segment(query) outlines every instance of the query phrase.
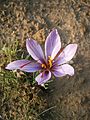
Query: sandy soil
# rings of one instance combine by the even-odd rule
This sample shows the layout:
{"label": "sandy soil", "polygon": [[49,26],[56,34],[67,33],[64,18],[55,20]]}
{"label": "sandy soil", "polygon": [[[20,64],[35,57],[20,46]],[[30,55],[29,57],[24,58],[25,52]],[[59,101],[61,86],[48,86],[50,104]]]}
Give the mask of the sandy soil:
{"label": "sandy soil", "polygon": [[1,42],[0,46],[3,47],[3,44],[12,42],[14,39],[18,39],[20,43],[21,46],[24,47],[25,40],[28,36],[34,39],[43,44],[47,35],[53,28],[57,28],[61,37],[62,45],[64,48],[67,44],[72,43],[77,43],[78,45],[78,49],[76,55],[70,63],[75,69],[75,75],[72,77],[66,76],[62,78],[56,79],[51,84],[50,82],[49,87],[47,91],[40,91],[39,96],[43,96],[41,97],[46,100],[47,104],[48,105],[44,107],[46,111],[42,112],[41,110],[40,114],[40,118],[38,119],[45,120],[89,120],[90,118],[90,60],[90,7],[90,1],[88,0],[35,0],[5,0],[1,0],[0,5],[0,42]]}

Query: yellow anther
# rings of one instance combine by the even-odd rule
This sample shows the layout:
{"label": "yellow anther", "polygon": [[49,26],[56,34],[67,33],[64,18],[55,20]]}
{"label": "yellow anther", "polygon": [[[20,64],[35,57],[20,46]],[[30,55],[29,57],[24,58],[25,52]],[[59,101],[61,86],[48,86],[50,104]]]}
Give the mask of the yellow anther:
{"label": "yellow anther", "polygon": [[51,60],[53,60],[50,55],[49,57],[48,55],[49,60],[53,61]]}
{"label": "yellow anther", "polygon": [[43,67],[41,68],[46,68],[46,65],[44,64],[40,65]]}
{"label": "yellow anther", "polygon": [[52,60],[51,56],[48,56],[49,60],[48,58],[48,65],[50,69],[52,66]]}
{"label": "yellow anther", "polygon": [[48,64],[51,69],[52,66],[52,61],[50,60],[48,60]]}

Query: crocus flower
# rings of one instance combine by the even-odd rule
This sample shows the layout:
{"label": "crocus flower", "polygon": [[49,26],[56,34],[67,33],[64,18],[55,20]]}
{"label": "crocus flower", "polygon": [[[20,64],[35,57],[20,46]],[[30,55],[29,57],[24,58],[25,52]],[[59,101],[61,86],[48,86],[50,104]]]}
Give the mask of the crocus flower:
{"label": "crocus flower", "polygon": [[74,68],[70,65],[67,62],[71,60],[75,54],[77,49],[77,44],[70,44],[65,47],[62,50],[61,45],[60,37],[56,29],[54,29],[48,36],[45,42],[45,56],[44,54],[41,47],[35,40],[31,39],[30,38],[26,40],[26,47],[28,52],[34,60],[17,60],[12,62],[7,65],[6,69],[13,70],[18,69],[27,72],[34,72],[38,71],[42,72],[34,79],[38,82],[38,86],[39,85],[46,83],[51,77],[51,74],[54,74],[54,76],[59,77],[65,76],[66,75],[70,75],[70,76],[74,75]]}

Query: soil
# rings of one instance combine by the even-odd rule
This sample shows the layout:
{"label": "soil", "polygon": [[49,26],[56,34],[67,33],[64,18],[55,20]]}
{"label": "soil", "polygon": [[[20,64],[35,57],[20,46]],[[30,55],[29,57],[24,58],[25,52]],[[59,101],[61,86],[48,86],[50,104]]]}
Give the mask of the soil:
{"label": "soil", "polygon": [[[46,100],[45,110],[44,108],[39,114],[39,119],[44,120],[89,120],[90,118],[90,1],[88,0],[35,0],[0,0],[0,39],[1,45],[0,43],[1,49],[5,43],[9,43],[16,39],[18,39],[20,44],[22,48],[25,46],[25,41],[27,37],[33,38],[42,44],[44,43],[46,38],[49,33],[53,28],[57,28],[61,38],[62,46],[63,47],[70,43],[77,43],[78,45],[78,49],[76,54],[74,58],[70,62],[70,63],[75,69],[75,75],[72,77],[67,76],[60,78],[56,78],[53,82],[49,83],[49,85],[48,90],[40,90],[38,94],[38,96],[39,96]],[[42,105],[42,102],[38,103]],[[19,117],[18,120],[20,119]]]}

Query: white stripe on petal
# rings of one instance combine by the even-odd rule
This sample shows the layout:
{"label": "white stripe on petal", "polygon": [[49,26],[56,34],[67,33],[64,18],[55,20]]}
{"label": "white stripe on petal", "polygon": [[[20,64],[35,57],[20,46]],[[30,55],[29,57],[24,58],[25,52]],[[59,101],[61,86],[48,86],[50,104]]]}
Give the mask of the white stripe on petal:
{"label": "white stripe on petal", "polygon": [[67,64],[65,64],[63,65],[54,67],[52,71],[53,74],[57,77],[61,77],[66,75],[70,75],[70,76],[74,75],[74,69],[71,65]]}
{"label": "white stripe on petal", "polygon": [[37,62],[43,63],[44,61],[44,56],[41,46],[36,42],[38,41],[33,40],[29,38],[29,39],[26,40],[26,46],[27,50],[34,60],[39,61]]}
{"label": "white stripe on petal", "polygon": [[24,60],[17,60],[15,61],[14,61],[8,64],[6,68],[6,69],[10,70],[14,70],[18,69],[26,72],[35,72],[42,69],[41,66],[42,65],[34,61]]}
{"label": "white stripe on petal", "polygon": [[45,42],[45,55],[47,60],[49,55],[50,57],[51,55],[52,59],[53,59],[59,51],[61,47],[61,44],[60,37],[56,29],[54,29],[48,36]]}
{"label": "white stripe on petal", "polygon": [[57,59],[56,57],[55,64],[56,64],[60,65],[65,63],[71,60],[75,54],[77,49],[77,44],[69,44],[69,45],[64,48],[64,49],[58,57]]}

